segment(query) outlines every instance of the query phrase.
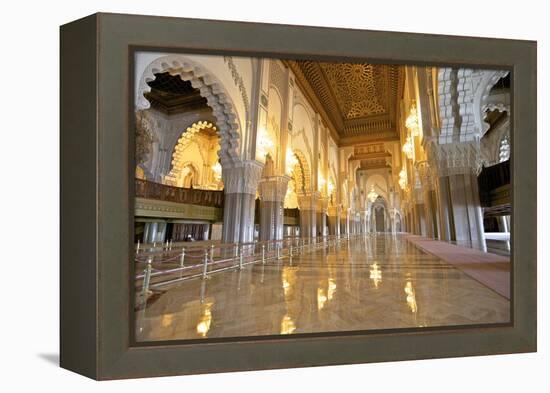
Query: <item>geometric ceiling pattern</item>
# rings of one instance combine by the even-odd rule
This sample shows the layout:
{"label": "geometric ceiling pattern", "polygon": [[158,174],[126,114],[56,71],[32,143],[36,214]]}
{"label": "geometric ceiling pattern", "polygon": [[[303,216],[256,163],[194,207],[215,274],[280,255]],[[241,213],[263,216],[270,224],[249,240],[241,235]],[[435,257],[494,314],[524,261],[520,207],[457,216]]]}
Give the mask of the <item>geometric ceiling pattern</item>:
{"label": "geometric ceiling pattern", "polygon": [[388,79],[383,69],[374,66],[370,64],[352,63],[320,63],[322,69],[328,81],[332,91],[340,107],[342,115],[345,119],[351,119],[386,113],[388,109],[388,98],[386,95],[386,84]]}
{"label": "geometric ceiling pattern", "polygon": [[325,114],[338,134],[341,144],[346,144],[346,138],[351,142],[369,141],[379,139],[388,140],[397,138],[396,117],[399,95],[403,88],[404,74],[404,67],[396,65],[342,62],[324,62],[305,60],[287,60],[286,63],[295,75],[296,79],[310,99],[316,104],[316,108]]}

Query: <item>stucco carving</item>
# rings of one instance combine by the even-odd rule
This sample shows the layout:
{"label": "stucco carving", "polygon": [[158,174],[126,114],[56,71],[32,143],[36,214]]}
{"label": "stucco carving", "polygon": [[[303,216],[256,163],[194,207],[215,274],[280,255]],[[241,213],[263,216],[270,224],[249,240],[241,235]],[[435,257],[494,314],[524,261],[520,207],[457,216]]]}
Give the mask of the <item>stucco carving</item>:
{"label": "stucco carving", "polygon": [[147,82],[154,80],[156,73],[168,72],[172,75],[178,75],[184,80],[189,80],[194,88],[199,89],[201,96],[205,97],[216,118],[221,140],[220,158],[222,165],[238,163],[241,159],[239,152],[240,130],[235,108],[231,98],[222,84],[213,74],[200,65],[181,55],[171,55],[158,58],[147,66],[139,81],[138,93],[136,99],[136,111],[145,109],[151,106],[143,94],[151,90]]}
{"label": "stucco carving", "polygon": [[427,161],[421,161],[416,163],[416,165],[421,184],[423,189],[432,190],[434,189],[433,173],[432,169]]}
{"label": "stucco carving", "polygon": [[286,194],[288,183],[291,177],[285,176],[273,176],[262,178],[259,183],[259,193],[261,201],[278,202],[283,202]]}
{"label": "stucco carving", "polygon": [[438,177],[470,173],[477,176],[480,172],[482,168],[482,161],[480,151],[479,141],[470,141],[468,142],[456,143],[431,146],[429,153],[429,161],[431,166],[434,170]]}
{"label": "stucco carving", "polygon": [[492,87],[494,86],[499,79],[507,75],[509,71],[495,70],[483,70],[459,69],[457,86],[458,94],[458,102],[460,106],[461,123],[460,126],[460,141],[467,141],[481,138],[489,128],[489,124],[484,121],[488,98]]}
{"label": "stucco carving", "polygon": [[255,195],[258,188],[258,183],[261,177],[263,168],[263,164],[257,161],[244,161],[239,166],[229,167],[223,167],[222,172],[222,176],[224,184],[224,190],[226,194],[237,193],[241,193]]}
{"label": "stucco carving", "polygon": [[450,68],[440,68],[438,75],[438,85],[439,107],[440,128],[439,143],[451,143],[456,132],[457,119],[459,118],[459,109],[457,95],[457,70]]}
{"label": "stucco carving", "polygon": [[136,150],[135,157],[137,166],[146,162],[149,158],[152,149],[153,137],[149,121],[143,111],[137,111],[136,114],[135,144]]}
{"label": "stucco carving", "polygon": [[295,150],[292,152],[296,155],[297,163],[292,171],[295,181],[297,194],[301,195],[305,194],[311,190],[311,173],[308,161],[303,153],[299,150]]}
{"label": "stucco carving", "polygon": [[249,113],[250,104],[249,103],[248,93],[247,93],[244,82],[231,56],[224,56],[224,61],[228,66],[235,84],[238,88],[241,94],[243,102],[245,107],[246,121],[249,121],[250,118]]}

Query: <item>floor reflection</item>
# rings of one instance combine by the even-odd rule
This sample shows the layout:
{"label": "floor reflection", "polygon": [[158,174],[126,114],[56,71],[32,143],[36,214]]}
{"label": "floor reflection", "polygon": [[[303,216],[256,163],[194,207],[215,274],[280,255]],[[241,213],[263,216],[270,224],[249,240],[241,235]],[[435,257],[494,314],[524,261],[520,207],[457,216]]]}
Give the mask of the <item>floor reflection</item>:
{"label": "floor reflection", "polygon": [[340,331],[509,322],[509,301],[450,265],[430,255],[423,253],[399,236],[380,235],[362,238],[314,252],[292,256],[292,261],[285,259],[280,261],[212,275],[206,280],[191,280],[164,290],[143,310],[137,312],[136,337],[138,341],[168,340]]}

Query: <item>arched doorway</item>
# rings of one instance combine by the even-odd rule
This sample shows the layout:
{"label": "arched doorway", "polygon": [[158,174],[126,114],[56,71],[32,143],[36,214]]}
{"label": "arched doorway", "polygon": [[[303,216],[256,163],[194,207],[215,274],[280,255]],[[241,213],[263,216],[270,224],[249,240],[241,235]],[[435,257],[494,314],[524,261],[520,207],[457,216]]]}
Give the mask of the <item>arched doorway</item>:
{"label": "arched doorway", "polygon": [[381,233],[386,232],[386,222],[385,218],[386,214],[385,213],[385,209],[383,205],[376,205],[374,209],[375,215],[374,213],[375,221],[375,230],[377,233]]}

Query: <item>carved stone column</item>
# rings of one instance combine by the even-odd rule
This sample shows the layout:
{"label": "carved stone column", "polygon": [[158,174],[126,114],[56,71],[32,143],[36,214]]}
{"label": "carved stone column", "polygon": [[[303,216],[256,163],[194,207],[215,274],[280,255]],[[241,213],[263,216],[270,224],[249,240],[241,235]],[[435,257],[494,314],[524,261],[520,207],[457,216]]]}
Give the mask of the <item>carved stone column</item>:
{"label": "carved stone column", "polygon": [[437,165],[438,185],[437,191],[443,239],[456,241],[457,243],[486,250],[485,237],[483,223],[483,216],[479,196],[477,178],[480,168],[480,154],[478,141],[439,145],[435,151]]}
{"label": "carved stone column", "polygon": [[251,160],[235,164],[235,166],[228,168],[224,166],[222,173],[225,197],[224,204],[224,215],[222,233],[222,242],[227,243],[250,242],[254,240],[254,206],[256,193],[261,175],[263,166],[260,162]]}
{"label": "carved stone column", "polygon": [[262,178],[259,183],[260,207],[260,240],[279,240],[283,238],[284,220],[284,209],[283,205],[288,183],[290,179],[288,176],[270,176],[272,177]]}
{"label": "carved stone column", "polygon": [[348,213],[348,222],[349,234],[353,235],[354,234],[356,233],[355,216],[355,212],[352,210],[351,209]]}
{"label": "carved stone column", "polygon": [[298,196],[298,202],[300,213],[300,236],[304,238],[313,237],[317,236],[316,224],[316,220],[317,200],[318,196],[316,192],[311,194],[301,195]]}
{"label": "carved stone column", "polygon": [[329,234],[339,236],[340,234],[340,208],[337,206],[332,206],[328,207],[328,220]]}
{"label": "carved stone column", "polygon": [[323,236],[326,234],[327,220],[327,203],[328,201],[326,197],[317,197],[316,212],[316,236]]}
{"label": "carved stone column", "polygon": [[360,222],[360,233],[366,234],[370,232],[369,227],[369,215],[368,210],[365,210],[360,212],[359,220]]}
{"label": "carved stone column", "polygon": [[420,178],[419,172],[417,167],[413,167],[414,169],[414,173],[413,182],[411,186],[412,207],[413,219],[413,233],[417,235],[427,236],[426,221],[424,211],[424,201],[422,185]]}
{"label": "carved stone column", "polygon": [[341,211],[340,218],[340,234],[342,235],[346,235],[348,232],[349,234],[348,217],[348,209],[344,209]]}
{"label": "carved stone column", "polygon": [[438,213],[440,225],[440,239],[446,241],[450,241],[454,236],[451,231],[452,230],[451,225],[450,216],[451,218],[450,207],[450,194],[448,177],[443,176],[438,178],[436,182],[437,183],[437,187],[436,191],[438,204]]}
{"label": "carved stone column", "polygon": [[422,186],[422,196],[426,231],[425,235],[431,238],[438,238],[438,233],[436,211],[434,204],[433,193],[434,195],[434,184],[432,175],[432,171],[429,165],[426,161],[416,163]]}

